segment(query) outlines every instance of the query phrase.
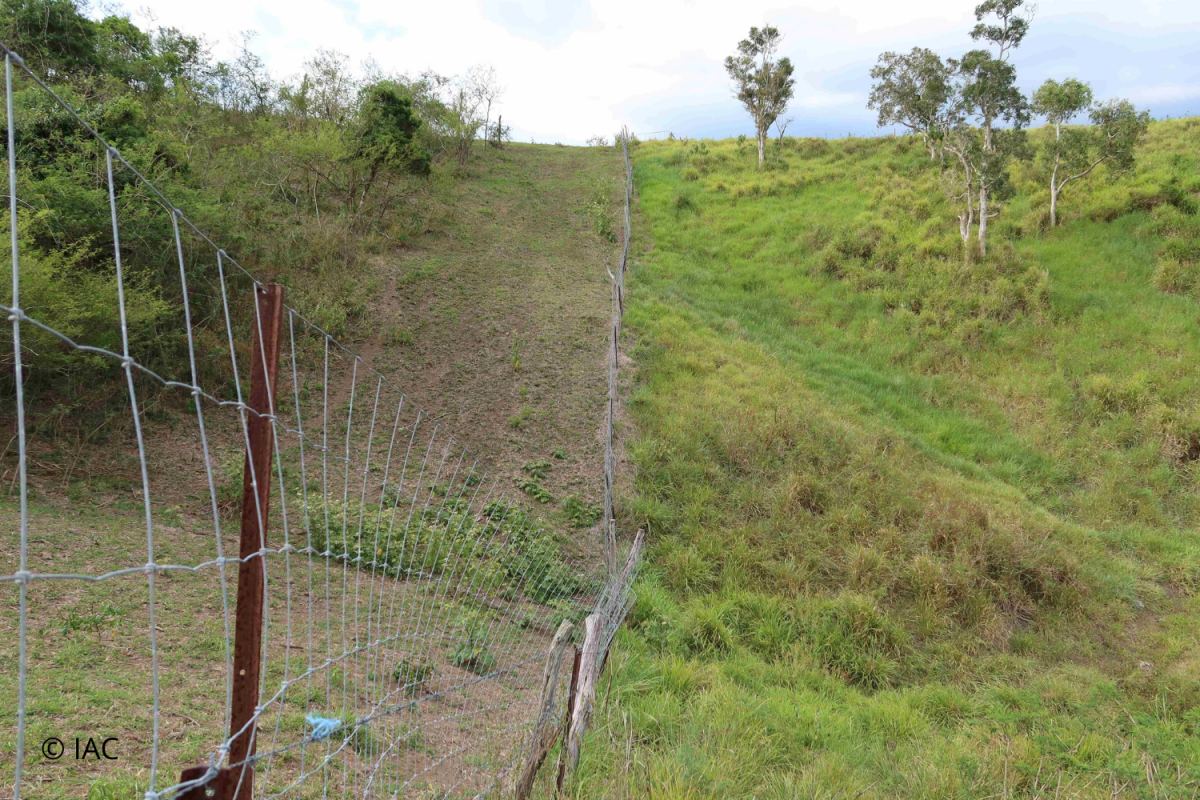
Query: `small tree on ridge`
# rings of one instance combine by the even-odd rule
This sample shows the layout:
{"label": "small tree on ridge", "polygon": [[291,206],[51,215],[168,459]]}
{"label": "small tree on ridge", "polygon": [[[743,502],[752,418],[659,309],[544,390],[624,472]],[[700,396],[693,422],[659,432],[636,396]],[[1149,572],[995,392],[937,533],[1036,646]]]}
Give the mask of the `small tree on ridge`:
{"label": "small tree on ridge", "polygon": [[[1049,174],[1050,200],[1050,227],[1056,227],[1058,199],[1067,185],[1088,175],[1103,162],[1112,161],[1119,171],[1132,168],[1135,147],[1148,128],[1149,112],[1138,113],[1131,103],[1121,99],[1093,106],[1093,94],[1089,85],[1074,79],[1067,79],[1060,83],[1050,78],[1039,88],[1032,98],[1032,111],[1045,116],[1054,129],[1054,137],[1045,151],[1046,164]],[[1063,127],[1090,107],[1093,130]]]}
{"label": "small tree on ridge", "polygon": [[874,82],[868,104],[869,109],[878,111],[878,126],[898,124],[921,136],[932,160],[936,159],[938,150],[947,124],[947,106],[952,94],[951,76],[949,68],[937,54],[925,48],[915,47],[909,54],[886,52],[880,55],[878,62],[870,74]]}
{"label": "small tree on ridge", "polygon": [[766,141],[771,126],[785,112],[794,90],[793,66],[788,57],[775,58],[782,37],[778,29],[768,25],[761,28],[751,27],[747,38],[738,43],[738,55],[726,57],[725,67],[735,86],[735,95],[754,120],[758,149],[758,166],[762,168]]}

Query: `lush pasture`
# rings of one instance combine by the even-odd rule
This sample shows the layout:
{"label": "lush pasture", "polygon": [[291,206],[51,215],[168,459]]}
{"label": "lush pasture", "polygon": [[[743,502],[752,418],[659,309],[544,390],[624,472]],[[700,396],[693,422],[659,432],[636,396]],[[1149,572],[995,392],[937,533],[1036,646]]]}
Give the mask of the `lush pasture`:
{"label": "lush pasture", "polygon": [[994,224],[989,259],[965,258],[935,161],[912,139],[785,140],[762,173],[749,144],[730,141],[641,142],[634,151],[639,214],[629,327],[640,378],[631,398],[638,482],[625,527],[647,526],[653,547],[630,630],[622,636],[597,738],[612,736],[613,747],[587,747],[580,795],[692,797],[1194,797],[1200,789],[1200,492],[1200,338],[1195,279],[1200,238],[1200,119],[1154,123],[1136,173],[1071,185],[1059,209],[1065,225],[1048,231],[1048,197],[1034,161],[1015,170],[1015,199]]}

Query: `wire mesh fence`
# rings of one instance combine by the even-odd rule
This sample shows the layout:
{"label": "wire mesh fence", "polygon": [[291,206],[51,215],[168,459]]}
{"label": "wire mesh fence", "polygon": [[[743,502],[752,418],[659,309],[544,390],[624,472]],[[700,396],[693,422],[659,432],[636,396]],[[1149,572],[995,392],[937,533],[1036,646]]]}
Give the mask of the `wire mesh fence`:
{"label": "wire mesh fence", "polygon": [[[504,489],[509,482],[393,383],[324,329],[285,303],[281,287],[262,283],[216,243],[12,51],[4,47],[12,295],[2,307],[11,325],[11,428],[18,459],[10,483],[19,500],[0,561],[0,582],[13,590],[0,650],[13,698],[7,705],[0,784],[13,786],[13,799],[41,795],[64,780],[63,767],[44,746],[102,724],[122,731],[120,761],[98,764],[80,780],[121,779],[127,797],[481,796],[510,782],[544,703],[546,653],[561,622],[595,615],[605,653],[631,602],[641,537],[621,564],[613,519],[613,440],[620,324],[630,234],[629,203],[632,181],[626,147],[625,248],[614,280],[607,429],[602,570],[592,560],[567,558],[558,535]],[[38,92],[90,136],[91,194],[108,205],[112,236],[104,262],[117,312],[112,330],[80,337],[59,308],[22,306],[22,217],[22,118],[14,113],[14,80]],[[73,381],[109,382],[123,411],[85,453],[93,474],[129,475],[128,485],[90,483],[60,501],[30,466],[38,464],[38,445],[28,434],[56,414],[55,386],[66,374]],[[121,237],[131,216],[169,229],[173,249],[175,298],[149,338],[138,327],[146,317],[140,265],[122,257]]]}

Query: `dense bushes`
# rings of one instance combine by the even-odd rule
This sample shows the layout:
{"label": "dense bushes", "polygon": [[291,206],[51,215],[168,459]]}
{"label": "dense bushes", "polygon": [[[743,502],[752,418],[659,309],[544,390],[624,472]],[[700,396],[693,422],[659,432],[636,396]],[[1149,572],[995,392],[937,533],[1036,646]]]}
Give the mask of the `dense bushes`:
{"label": "dense bushes", "polygon": [[[93,20],[72,0],[5,0],[0,6],[0,35],[92,127],[196,225],[258,277],[287,285],[289,304],[340,339],[364,334],[368,303],[379,287],[367,257],[400,244],[424,223],[429,176],[437,160],[449,154],[455,113],[449,80],[430,74],[414,78],[370,69],[362,77],[351,72],[347,56],[319,50],[294,81],[277,81],[244,41],[238,57],[225,63],[211,59],[205,42],[170,28],[141,30],[122,16]],[[15,136],[22,237],[30,269],[71,277],[75,287],[27,309],[41,323],[78,332],[88,344],[113,338],[91,329],[113,316],[113,237],[104,149],[55,99],[16,70],[14,81]],[[137,323],[134,358],[161,373],[184,360],[179,266],[170,216],[157,197],[117,160],[113,176],[130,315]],[[182,243],[198,344],[215,343],[214,359],[224,338],[213,248],[183,226]],[[62,392],[58,374],[97,366],[92,357],[59,349],[31,366],[27,392]],[[56,395],[55,401],[102,410],[107,392],[108,364],[91,383],[92,395]],[[34,300],[45,280],[31,272],[29,292]],[[247,309],[234,307],[240,326]]]}

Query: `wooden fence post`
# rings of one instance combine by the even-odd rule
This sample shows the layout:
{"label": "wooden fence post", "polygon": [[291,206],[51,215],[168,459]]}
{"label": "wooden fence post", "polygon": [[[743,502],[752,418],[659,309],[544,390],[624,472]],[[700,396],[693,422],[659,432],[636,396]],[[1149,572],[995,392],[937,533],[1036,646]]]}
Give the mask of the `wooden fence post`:
{"label": "wooden fence post", "polygon": [[261,416],[273,413],[277,392],[280,340],[284,309],[284,288],[272,283],[263,290],[254,289],[258,314],[252,324],[254,346],[252,356],[249,407],[256,413],[247,414],[249,445],[244,468],[240,541],[234,653],[229,765],[244,764],[230,776],[237,793],[231,800],[252,800],[255,768],[249,761],[255,753],[255,717],[259,695],[266,558],[259,553],[266,543],[274,436],[272,421]]}
{"label": "wooden fence post", "polygon": [[568,773],[574,773],[579,759],[582,742],[594,705],[597,671],[604,632],[604,621],[600,614],[594,613],[586,618],[584,624],[584,643],[581,651],[578,688],[566,745],[566,764]]}
{"label": "wooden fence post", "polygon": [[532,733],[530,750],[525,767],[516,785],[515,800],[525,800],[530,796],[535,778],[547,755],[560,733],[560,728],[553,719],[559,672],[566,648],[574,629],[573,623],[564,619],[552,641],[545,668],[538,716]]}
{"label": "wooden fence post", "polygon": [[[574,652],[572,672],[567,703],[566,713],[563,724],[563,731],[569,730],[574,711],[577,694],[581,657],[581,651],[577,645]],[[561,794],[566,772],[565,743],[559,758],[556,785],[556,796]]]}

